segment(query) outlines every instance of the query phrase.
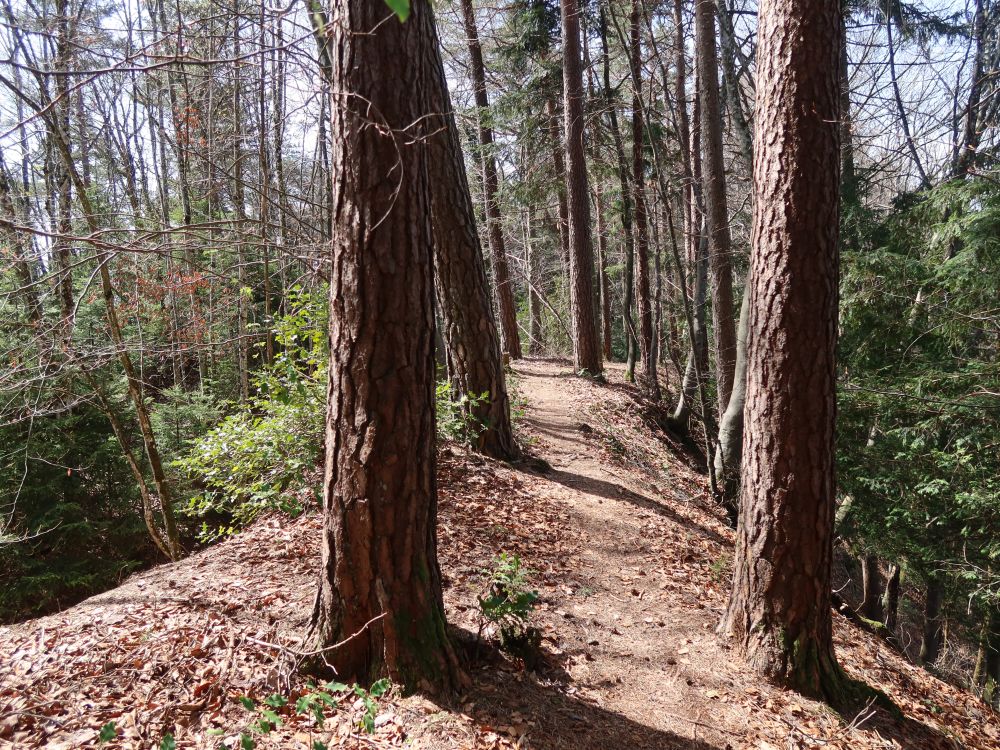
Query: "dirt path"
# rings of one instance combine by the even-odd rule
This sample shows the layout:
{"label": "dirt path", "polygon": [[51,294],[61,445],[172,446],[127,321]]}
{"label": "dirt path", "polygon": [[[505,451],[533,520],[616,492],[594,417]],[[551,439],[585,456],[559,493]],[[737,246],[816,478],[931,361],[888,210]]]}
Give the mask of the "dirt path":
{"label": "dirt path", "polygon": [[[719,662],[720,641],[713,632],[719,615],[718,600],[706,602],[690,573],[691,565],[723,559],[725,544],[720,525],[692,506],[687,516],[675,510],[677,495],[689,499],[686,492],[677,492],[670,506],[662,499],[678,466],[665,465],[655,479],[611,463],[605,456],[601,439],[618,431],[603,421],[598,400],[601,388],[575,379],[567,363],[529,361],[518,364],[519,386],[528,404],[525,420],[529,431],[540,439],[536,451],[551,464],[549,495],[568,507],[575,525],[583,531],[585,539],[573,585],[565,589],[565,611],[584,633],[586,652],[568,671],[588,696],[634,724],[663,734],[647,747],[723,747],[735,735],[743,735],[741,721],[718,700],[733,685],[727,670]],[[623,373],[613,365],[607,375],[612,384],[621,382]],[[681,542],[679,550],[668,543],[673,540]],[[619,434],[618,443],[630,436]]]}

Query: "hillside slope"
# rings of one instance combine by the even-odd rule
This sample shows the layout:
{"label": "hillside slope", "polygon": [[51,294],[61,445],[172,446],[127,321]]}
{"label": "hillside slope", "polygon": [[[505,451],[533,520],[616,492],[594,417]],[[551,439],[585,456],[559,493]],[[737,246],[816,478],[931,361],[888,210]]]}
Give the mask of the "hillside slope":
{"label": "hillside slope", "polygon": [[[361,702],[350,699],[320,729],[312,719],[281,710],[282,727],[256,739],[257,747],[312,748],[316,740],[337,747],[486,748],[690,748],[982,748],[1000,748],[1000,719],[972,696],[937,680],[836,615],[837,650],[849,674],[887,692],[908,715],[901,722],[876,709],[843,719],[821,705],[760,682],[729,655],[726,640],[714,632],[725,602],[733,536],[708,502],[703,479],[651,425],[653,414],[614,368],[607,386],[574,379],[567,363],[533,360],[517,364],[518,388],[527,408],[521,427],[534,453],[552,464],[545,474],[488,461],[449,444],[440,452],[440,548],[448,616],[459,638],[471,641],[478,628],[476,597],[482,590],[481,572],[500,551],[516,552],[531,569],[542,600],[538,614],[544,658],[532,671],[483,647],[470,667],[472,686],[448,704],[393,694],[379,700],[374,734],[358,732]],[[272,518],[204,552],[135,576],[120,586],[61,613],[0,630],[0,747],[72,748],[97,746],[99,729],[113,721],[117,735],[105,748],[150,748],[169,731],[180,748],[235,747],[252,718],[237,698],[301,694],[305,681],[285,668],[308,619],[316,579],[319,517],[312,515],[295,520]]]}

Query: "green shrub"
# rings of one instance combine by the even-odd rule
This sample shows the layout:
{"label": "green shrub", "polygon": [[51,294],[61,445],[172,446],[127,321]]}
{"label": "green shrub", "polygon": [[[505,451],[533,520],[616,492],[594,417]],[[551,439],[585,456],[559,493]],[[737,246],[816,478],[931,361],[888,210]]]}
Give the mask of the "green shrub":
{"label": "green shrub", "polygon": [[274,509],[296,515],[304,509],[290,490],[305,485],[307,474],[318,464],[324,415],[323,388],[309,389],[305,398],[283,403],[275,401],[256,402],[262,414],[246,412],[230,416],[194,444],[187,454],[173,463],[201,490],[191,497],[184,511],[186,515],[203,520],[201,541],[209,541],[234,532],[250,523],[264,511]]}
{"label": "green shrub", "polygon": [[293,294],[289,313],[275,321],[275,342],[278,348],[272,365],[256,376],[254,383],[259,395],[244,410],[225,418],[217,426],[192,443],[186,453],[173,462],[196,490],[183,512],[190,517],[202,520],[200,540],[212,541],[247,526],[263,512],[276,509],[296,516],[304,507],[294,491],[306,487],[308,476],[321,461],[325,415],[326,377],[325,327],[326,321],[325,303],[301,291]]}
{"label": "green shrub", "polygon": [[435,400],[437,431],[439,437],[467,443],[474,442],[485,429],[484,424],[470,412],[489,399],[489,394],[485,392],[481,394],[456,398],[451,384],[446,379],[438,382],[435,392]]}
{"label": "green shrub", "polygon": [[485,592],[478,597],[481,616],[480,635],[487,624],[495,625],[499,633],[502,647],[509,652],[528,661],[533,659],[540,643],[540,632],[529,624],[539,597],[537,591],[528,589],[529,571],[523,567],[520,557],[503,552],[494,561],[492,569],[482,572],[486,582]]}
{"label": "green shrub", "polygon": [[[373,733],[378,712],[378,700],[388,693],[392,685],[388,679],[380,679],[372,684],[367,690],[357,684],[351,685],[335,682],[328,682],[318,687],[310,683],[308,690],[300,695],[293,704],[282,694],[272,694],[259,705],[254,699],[245,696],[238,699],[241,704],[253,717],[249,726],[239,734],[241,750],[254,750],[256,743],[254,737],[267,735],[282,725],[282,715],[311,715],[319,728],[323,727],[326,719],[337,711],[342,701],[352,695],[359,699],[364,709],[358,722],[358,727],[368,733]],[[313,744],[314,750],[326,750],[327,745],[317,740]]]}

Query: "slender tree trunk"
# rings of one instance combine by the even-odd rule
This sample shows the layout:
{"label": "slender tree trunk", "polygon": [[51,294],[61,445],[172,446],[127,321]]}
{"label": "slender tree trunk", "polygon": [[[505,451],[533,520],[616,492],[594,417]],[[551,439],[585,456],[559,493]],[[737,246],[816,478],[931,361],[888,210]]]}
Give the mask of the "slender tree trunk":
{"label": "slender tree trunk", "polygon": [[[249,399],[249,354],[248,307],[251,301],[246,270],[247,261],[245,247],[241,237],[247,228],[244,172],[243,168],[244,156],[243,143],[244,139],[241,67],[235,66],[234,71],[232,112],[234,127],[232,169],[232,197],[236,212],[237,223],[236,254],[238,287],[236,296],[237,316],[237,344],[235,351],[241,399],[245,404]],[[239,58],[241,54],[240,16],[234,7],[233,22],[234,57]]]}
{"label": "slender tree trunk", "polygon": [[607,35],[607,17],[606,0],[599,2],[599,29],[602,45],[602,80],[604,92],[605,105],[608,110],[609,122],[616,157],[621,195],[621,216],[625,249],[623,281],[623,324],[626,347],[626,380],[633,383],[638,345],[638,338],[632,311],[634,292],[634,243],[632,206],[629,174],[618,117],[617,106],[614,100],[610,74],[610,58]]}
{"label": "slender tree trunk", "polygon": [[[58,269],[57,291],[60,304],[60,337],[65,350],[69,351],[74,325],[74,314],[75,310],[71,252],[69,236],[72,232],[72,182],[69,165],[58,156],[60,146],[56,141],[53,148],[54,185],[58,195],[57,203],[56,234],[53,249]],[[57,23],[56,57],[55,62],[56,68],[64,73],[55,77],[56,85],[56,99],[52,116],[56,123],[50,122],[50,138],[54,141],[63,140],[66,148],[70,150],[70,113],[71,107],[69,65],[73,43],[70,32],[70,9],[68,0],[58,0],[56,5]]]}
{"label": "slender tree trunk", "polygon": [[722,140],[722,119],[719,93],[718,62],[715,35],[715,0],[698,0],[695,5],[696,37],[696,55],[699,83],[704,192],[712,285],[713,336],[716,360],[717,397],[720,417],[725,411],[733,386],[736,352],[736,336],[733,301],[731,247]]}
{"label": "slender tree trunk", "polygon": [[905,108],[902,101],[896,69],[892,14],[885,14],[886,34],[891,86],[896,107],[901,126],[909,153],[919,176],[921,187],[925,189],[931,187],[931,182],[923,167],[911,130]]}
{"label": "slender tree trunk", "polygon": [[[315,661],[332,665],[340,680],[368,682],[385,675],[406,687],[448,691],[458,683],[460,671],[446,631],[436,541],[432,199],[428,165],[436,150],[419,145],[432,131],[427,119],[439,102],[440,60],[431,6],[427,0],[413,0],[408,21],[400,24],[382,2],[351,0],[334,4],[329,20],[320,10],[311,14],[316,36],[329,51],[321,55],[332,93],[331,122],[335,212],[330,293],[330,356],[321,577],[310,632],[316,648],[338,647]],[[380,121],[374,124],[369,112],[378,111]]]}
{"label": "slender tree trunk", "polygon": [[984,626],[982,645],[982,661],[980,681],[974,684],[982,684],[982,696],[984,701],[991,705],[996,704],[1000,693],[1000,605],[994,604]]}
{"label": "slender tree trunk", "polygon": [[[151,421],[149,408],[143,393],[143,383],[134,365],[118,314],[115,291],[110,268],[112,257],[108,250],[102,248],[97,252],[96,259],[108,330],[115,353],[124,373],[128,393],[136,413],[137,421],[155,486],[159,495],[165,539],[172,559],[178,559],[182,552],[173,512],[172,489],[165,472]],[[73,158],[70,142],[61,118],[43,113],[63,168],[76,192],[83,216],[91,233],[97,235],[100,231],[97,221],[97,215]],[[41,113],[51,110],[53,103],[48,97],[43,97]]]}
{"label": "slender tree trunk", "polygon": [[653,336],[653,310],[650,291],[648,221],[645,192],[644,126],[643,121],[640,23],[640,0],[633,0],[630,17],[630,62],[633,93],[632,113],[633,159],[632,185],[635,211],[634,221],[635,231],[636,292],[639,322],[639,345],[646,390],[651,399],[658,401],[660,396],[657,374]]}
{"label": "slender tree trunk", "polygon": [[[715,456],[716,475],[720,478],[719,486],[723,502],[734,525],[738,516],[739,480],[741,470],[745,397],[747,323],[749,315],[749,295],[744,292],[736,334],[736,349],[732,389],[726,408],[720,413],[719,432]],[[736,134],[740,153],[748,169],[752,174],[753,160],[753,140],[743,109],[743,102],[738,88],[735,62],[736,50],[731,17],[726,6],[727,0],[718,0],[718,13],[727,105],[733,130]]]}
{"label": "slender tree trunk", "polygon": [[927,583],[922,634],[918,658],[922,664],[933,664],[939,656],[942,644],[942,626],[941,611],[944,592],[944,582],[939,576],[934,575],[929,578]]}
{"label": "slender tree trunk", "polygon": [[517,326],[516,306],[509,271],[498,200],[498,175],[494,153],[494,139],[492,129],[489,125],[489,105],[483,56],[478,34],[472,0],[461,0],[464,25],[469,53],[477,111],[479,142],[483,167],[488,240],[491,253],[503,351],[515,360],[522,356]]}
{"label": "slender tree trunk", "polygon": [[755,201],[752,246],[746,406],[748,422],[755,427],[745,435],[741,504],[732,592],[722,629],[734,636],[736,648],[757,672],[802,692],[842,706],[851,700],[849,684],[833,652],[830,578],[835,500],[834,481],[835,354],[838,298],[839,91],[837,69],[840,29],[840,0],[814,0],[795,4],[766,0],[760,4],[754,182]]}
{"label": "slender tree trunk", "polygon": [[[683,22],[683,0],[673,0],[675,66],[674,87],[678,137],[680,152],[682,184],[683,226],[687,257],[693,260],[697,256],[698,238],[698,223],[695,215],[696,209],[695,193],[696,187],[693,171],[693,159],[690,126],[687,108],[688,99],[686,86],[687,72],[685,36]],[[695,345],[692,341],[692,352]]]}
{"label": "slender tree trunk", "polygon": [[846,14],[842,14],[841,29],[842,40],[839,63],[839,69],[841,92],[841,187],[842,200],[845,208],[849,210],[855,207],[858,201],[858,188],[853,146],[853,123],[851,109],[848,41],[846,25]]}
{"label": "slender tree trunk", "polygon": [[743,158],[748,172],[752,172],[753,154],[752,136],[743,105],[743,100],[740,92],[736,64],[736,43],[731,14],[727,4],[731,0],[716,0],[718,14],[720,37],[721,59],[724,76],[724,91],[730,123],[737,139],[740,154]]}
{"label": "slender tree trunk", "polygon": [[898,609],[900,586],[901,567],[895,564],[891,566],[889,577],[886,580],[885,589],[882,598],[882,607],[884,614],[884,624],[891,634],[895,633],[897,627]]}
{"label": "slender tree trunk", "polygon": [[536,355],[541,354],[543,343],[542,309],[543,305],[540,290],[541,281],[540,264],[540,249],[538,245],[537,227],[534,206],[530,206],[526,219],[526,247],[527,261],[529,316],[529,354]]}
{"label": "slender tree trunk", "polygon": [[737,346],[733,385],[733,389],[726,409],[720,417],[718,438],[715,455],[715,470],[722,496],[722,503],[726,510],[731,523],[735,526],[738,520],[739,510],[739,489],[742,461],[742,450],[744,435],[744,414],[746,390],[746,350],[750,309],[749,283],[741,301],[740,317],[737,332]]}
{"label": "slender tree trunk", "polygon": [[[702,180],[700,97],[699,91],[701,83],[695,74],[694,114],[690,136],[688,172],[691,176],[689,216],[691,231],[688,237],[688,251],[694,267],[692,297],[692,323],[690,335],[692,346],[685,370],[680,398],[671,419],[674,429],[683,434],[688,434],[690,427],[690,419],[697,397],[706,390],[708,369],[708,348],[706,316],[708,293],[708,242],[701,188]],[[702,406],[701,420],[707,431],[712,422],[711,416],[705,408],[708,400],[700,399],[706,402]],[[706,445],[710,440],[710,436],[706,435]],[[683,42],[682,34],[677,41]]]}
{"label": "slender tree trunk", "polygon": [[[0,230],[0,238],[14,250],[14,265],[17,281],[20,286],[19,295],[24,302],[28,321],[35,328],[42,322],[42,306],[34,278],[31,237],[25,233],[11,229]],[[31,218],[26,215],[18,216],[14,198],[14,181],[7,169],[2,153],[0,153],[0,206],[9,221],[14,222],[20,219],[26,226]]]}
{"label": "slender tree trunk", "polygon": [[[984,43],[987,31],[987,17],[991,12],[987,2],[983,0],[975,0],[975,12],[973,20],[973,36],[975,47],[973,68],[970,80],[969,95],[965,110],[965,120],[962,139],[957,151],[952,170],[954,176],[961,176],[973,165],[983,132],[978,119],[982,102],[982,92],[984,80],[986,76],[985,62],[986,58]],[[1000,14],[994,5],[993,13]]]}
{"label": "slender tree trunk", "polygon": [[152,498],[146,479],[130,445],[125,429],[96,379],[89,373],[85,373],[85,378],[97,397],[100,408],[107,417],[134,479],[139,490],[143,519],[151,539],[156,547],[169,559],[173,558],[169,545],[160,532],[156,525]]}
{"label": "slender tree trunk", "polygon": [[564,140],[554,97],[549,97],[546,101],[546,113],[549,125],[549,131],[552,148],[552,156],[557,190],[560,248],[560,257],[568,272],[570,262],[569,219],[569,209],[567,200],[565,160],[564,155]]}
{"label": "slender tree trunk", "polygon": [[596,201],[598,244],[598,272],[600,281],[599,288],[601,315],[603,356],[608,362],[613,361],[612,336],[612,306],[610,280],[607,271],[608,248],[603,197],[600,185],[598,185],[596,192]]}
{"label": "slender tree trunk", "polygon": [[266,5],[261,0],[258,16],[258,36],[257,125],[258,145],[257,154],[258,170],[257,193],[259,198],[257,215],[258,237],[262,258],[262,287],[264,323],[263,330],[264,343],[263,352],[265,365],[273,365],[275,351],[274,342],[273,301],[271,259],[273,228],[271,212],[274,201],[272,194],[272,170],[268,128],[267,90],[271,87],[267,77],[266,57],[267,41],[265,26]]}
{"label": "slender tree trunk", "polygon": [[583,102],[584,94],[580,42],[580,0],[561,0],[563,39],[564,104],[565,116],[567,181],[567,198],[569,214],[570,276],[570,293],[573,333],[574,369],[576,373],[596,377],[602,376],[601,350],[598,341],[594,308],[593,278],[594,264],[590,219],[589,192],[585,158],[584,137],[585,128]]}
{"label": "slender tree trunk", "polygon": [[707,298],[707,258],[701,251],[708,248],[701,240],[696,198],[696,180],[693,171],[695,162],[700,161],[694,152],[687,108],[687,91],[686,87],[687,69],[683,20],[683,0],[674,0],[674,91],[678,137],[681,160],[683,224],[685,255],[693,265],[691,294],[692,302],[693,336],[689,336],[690,349],[683,375],[678,401],[671,419],[673,428],[683,434],[688,434],[690,415],[699,387],[698,372],[705,373],[707,369],[707,334],[705,326],[705,302]]}
{"label": "slender tree trunk", "polygon": [[861,558],[862,570],[863,598],[860,608],[860,614],[867,619],[877,622],[883,621],[883,610],[881,598],[883,589],[878,556],[867,554]]}

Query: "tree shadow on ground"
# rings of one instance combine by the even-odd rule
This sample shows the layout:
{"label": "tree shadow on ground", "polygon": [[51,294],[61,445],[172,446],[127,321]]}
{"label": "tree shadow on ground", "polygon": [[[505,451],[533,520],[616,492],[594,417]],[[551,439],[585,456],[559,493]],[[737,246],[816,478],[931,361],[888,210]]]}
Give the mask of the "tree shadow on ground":
{"label": "tree shadow on ground", "polygon": [[542,750],[722,750],[731,746],[720,731],[694,722],[687,726],[688,736],[646,725],[587,700],[577,693],[571,678],[557,657],[547,653],[536,672],[520,671],[488,644],[473,646],[475,634],[452,626],[452,637],[456,644],[461,644],[472,660],[467,669],[473,684],[462,696],[462,709],[482,725],[493,727],[498,734],[508,734],[505,728],[523,729],[526,736],[525,746]]}
{"label": "tree shadow on ground", "polygon": [[660,516],[693,532],[719,545],[727,546],[731,543],[717,532],[702,525],[678,513],[668,506],[630,490],[619,484],[589,477],[560,469],[554,469],[545,474],[546,478],[571,489],[615,501],[623,501],[641,509]]}
{"label": "tree shadow on ground", "polygon": [[887,741],[887,745],[905,750],[958,750],[963,747],[962,743],[950,737],[938,729],[908,716],[896,716],[884,709],[878,709],[872,718],[861,726],[861,731],[870,733],[875,732]]}

